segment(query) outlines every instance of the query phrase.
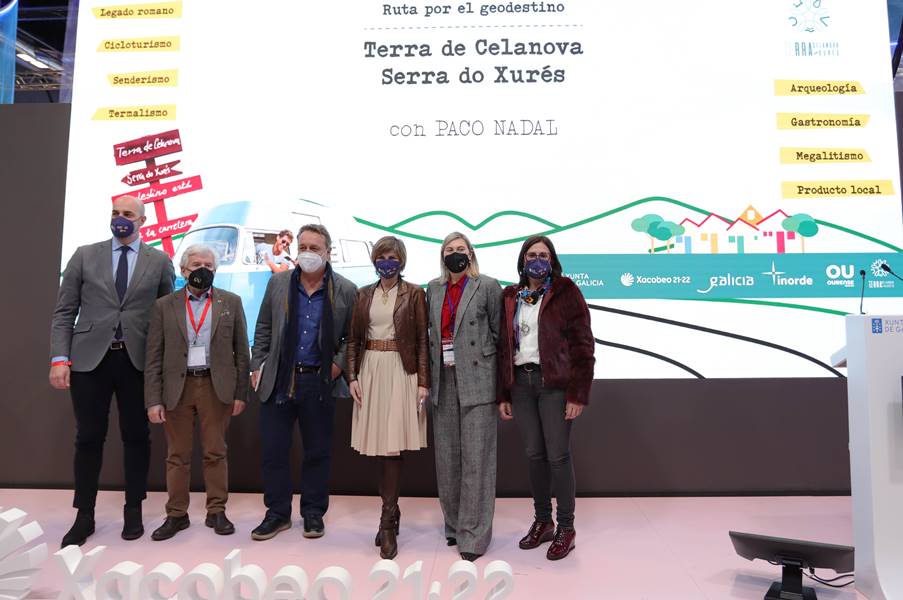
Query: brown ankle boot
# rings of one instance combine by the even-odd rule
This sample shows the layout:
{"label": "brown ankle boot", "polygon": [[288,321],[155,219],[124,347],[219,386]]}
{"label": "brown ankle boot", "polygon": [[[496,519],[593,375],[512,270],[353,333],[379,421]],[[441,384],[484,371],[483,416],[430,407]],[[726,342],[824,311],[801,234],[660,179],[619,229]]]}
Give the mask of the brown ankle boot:
{"label": "brown ankle boot", "polygon": [[383,505],[380,523],[380,529],[378,534],[381,558],[386,559],[394,559],[397,555],[397,544],[396,531],[397,523],[395,516],[398,506],[389,506]]}
{"label": "brown ankle boot", "polygon": [[[396,537],[400,534],[400,509],[397,505],[395,508],[394,523],[394,529]],[[375,546],[379,547],[382,543],[381,529],[378,529],[375,538]]]}

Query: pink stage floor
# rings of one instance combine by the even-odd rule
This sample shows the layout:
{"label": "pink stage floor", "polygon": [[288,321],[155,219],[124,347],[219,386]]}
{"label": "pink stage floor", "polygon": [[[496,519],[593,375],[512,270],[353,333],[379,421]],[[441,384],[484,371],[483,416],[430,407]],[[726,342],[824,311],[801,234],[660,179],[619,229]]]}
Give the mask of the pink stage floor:
{"label": "pink stage floor", "polygon": [[[488,554],[476,562],[480,575],[488,563],[497,559],[509,562],[513,570],[515,585],[511,598],[599,598],[619,600],[740,599],[761,600],[771,581],[780,578],[779,568],[760,561],[750,562],[735,555],[727,534],[730,529],[852,546],[851,499],[844,497],[770,497],[766,498],[579,498],[577,505],[577,547],[568,559],[555,563],[545,560],[545,548],[525,552],[516,547],[531,518],[531,503],[525,499],[500,499],[497,503],[494,538]],[[259,564],[271,578],[286,563],[303,566],[311,581],[327,566],[338,565],[350,570],[354,583],[354,598],[372,598],[377,586],[367,580],[371,567],[380,559],[372,541],[378,520],[377,497],[333,497],[326,521],[326,537],[313,540],[303,539],[297,518],[295,527],[266,542],[253,542],[248,535],[264,515],[260,494],[233,494],[227,511],[238,530],[234,536],[217,536],[203,525],[204,509],[202,494],[192,494],[192,526],[169,541],[152,542],[149,532],[162,522],[165,494],[152,493],[144,506],[146,536],[132,543],[120,540],[122,494],[103,492],[97,510],[98,530],[82,551],[104,544],[109,547],[97,569],[99,573],[126,559],[143,564],[146,572],[163,561],[177,561],[187,572],[204,561],[219,564],[233,548],[241,548],[243,564]],[[402,528],[397,562],[403,571],[411,563],[422,559],[425,582],[442,581],[442,598],[450,598],[452,590],[446,579],[448,569],[460,556],[445,544],[439,507],[436,499],[402,498]],[[74,516],[70,491],[0,490],[0,507],[23,509],[42,526],[52,553]],[[46,563],[30,598],[54,598],[65,580],[52,559]],[[849,587],[838,591],[809,581],[823,600],[852,600],[863,597]],[[411,598],[411,589],[400,585],[393,598]],[[475,598],[483,598],[489,589],[481,580]],[[818,573],[823,577],[834,576],[830,571]]]}

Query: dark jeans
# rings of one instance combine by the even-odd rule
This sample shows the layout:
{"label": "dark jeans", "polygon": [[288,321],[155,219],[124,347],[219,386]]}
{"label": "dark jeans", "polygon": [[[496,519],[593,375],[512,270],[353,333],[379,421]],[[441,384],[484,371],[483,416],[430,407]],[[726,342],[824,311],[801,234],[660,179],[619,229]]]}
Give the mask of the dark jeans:
{"label": "dark jeans", "polygon": [[293,489],[290,467],[290,456],[294,426],[297,420],[301,434],[304,455],[301,476],[301,517],[322,516],[327,512],[329,501],[328,489],[331,461],[331,447],[335,410],[335,400],[331,397],[321,399],[321,388],[317,373],[295,375],[297,400],[279,405],[275,403],[276,392],[260,407],[260,424],[262,447],[264,502],[267,508],[267,515],[290,520]]}
{"label": "dark jeans", "polygon": [[575,477],[569,446],[572,421],[565,420],[565,390],[542,387],[540,369],[529,372],[515,366],[515,383],[511,392],[513,416],[521,435],[529,463],[529,471],[536,521],[552,521],[552,493],[557,498],[557,519],[560,527],[573,527],[575,504]]}
{"label": "dark jeans", "polygon": [[91,510],[95,507],[112,395],[116,396],[119,418],[119,427],[124,449],[125,497],[127,506],[136,506],[146,498],[147,480],[150,456],[149,427],[144,402],[143,373],[133,366],[126,350],[110,350],[96,368],[89,372],[70,372],[70,391],[77,425],[74,462],[75,488],[73,506],[78,509]]}

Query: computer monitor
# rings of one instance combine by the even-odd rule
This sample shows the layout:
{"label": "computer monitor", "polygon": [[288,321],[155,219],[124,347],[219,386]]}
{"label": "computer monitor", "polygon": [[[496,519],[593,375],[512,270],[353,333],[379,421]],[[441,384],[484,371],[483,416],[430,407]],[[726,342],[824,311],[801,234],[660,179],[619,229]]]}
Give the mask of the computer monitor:
{"label": "computer monitor", "polygon": [[765,600],[816,600],[815,589],[802,587],[802,569],[807,568],[831,569],[838,573],[848,573],[854,571],[854,547],[830,544],[730,531],[729,536],[737,554],[749,560],[762,559],[782,566],[783,570],[782,582],[774,582],[765,596]]}

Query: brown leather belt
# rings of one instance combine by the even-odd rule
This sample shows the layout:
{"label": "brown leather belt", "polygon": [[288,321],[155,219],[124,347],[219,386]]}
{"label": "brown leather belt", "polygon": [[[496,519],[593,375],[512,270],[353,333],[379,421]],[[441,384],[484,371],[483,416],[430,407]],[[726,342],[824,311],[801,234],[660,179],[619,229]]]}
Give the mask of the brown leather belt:
{"label": "brown leather belt", "polygon": [[398,351],[398,345],[396,339],[380,339],[378,340],[368,340],[366,343],[366,350],[383,351]]}

